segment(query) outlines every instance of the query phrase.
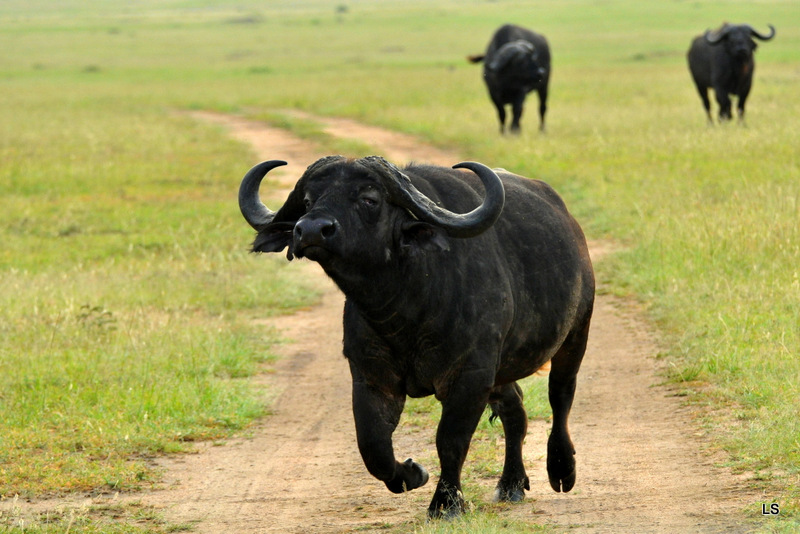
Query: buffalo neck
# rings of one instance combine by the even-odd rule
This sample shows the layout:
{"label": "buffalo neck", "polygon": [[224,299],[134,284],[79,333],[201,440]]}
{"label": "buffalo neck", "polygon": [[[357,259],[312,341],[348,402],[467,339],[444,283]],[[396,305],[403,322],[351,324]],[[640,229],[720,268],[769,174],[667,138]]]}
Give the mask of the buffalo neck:
{"label": "buffalo neck", "polygon": [[431,312],[440,307],[441,297],[449,278],[440,280],[434,284],[426,273],[425,262],[394,263],[371,269],[355,270],[346,276],[335,272],[325,271],[344,293],[349,302],[355,305],[365,320],[377,330],[386,333],[393,333],[408,326],[414,326],[421,322],[426,322]]}

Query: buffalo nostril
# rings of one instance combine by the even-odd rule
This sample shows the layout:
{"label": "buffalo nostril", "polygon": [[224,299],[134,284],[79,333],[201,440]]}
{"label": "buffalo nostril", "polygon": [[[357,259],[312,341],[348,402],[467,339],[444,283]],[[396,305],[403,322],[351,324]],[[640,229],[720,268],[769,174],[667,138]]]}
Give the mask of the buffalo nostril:
{"label": "buffalo nostril", "polygon": [[332,237],[336,231],[336,229],[335,225],[331,223],[321,229],[321,234],[325,239]]}

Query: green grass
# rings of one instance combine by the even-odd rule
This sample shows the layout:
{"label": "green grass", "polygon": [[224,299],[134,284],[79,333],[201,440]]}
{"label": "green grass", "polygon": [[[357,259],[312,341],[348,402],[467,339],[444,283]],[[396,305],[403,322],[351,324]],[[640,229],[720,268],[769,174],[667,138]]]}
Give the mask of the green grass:
{"label": "green grass", "polygon": [[110,500],[104,503],[96,504],[86,507],[63,507],[38,513],[26,513],[20,506],[13,506],[7,517],[0,517],[0,533],[25,532],[32,534],[62,534],[72,532],[79,532],[85,534],[162,534],[182,532],[190,532],[195,529],[193,524],[171,524],[164,520],[158,511],[152,507],[136,502],[122,504]]}
{"label": "green grass", "polygon": [[498,511],[479,508],[471,513],[450,521],[438,521],[415,525],[409,528],[403,528],[402,532],[410,532],[416,534],[522,534],[548,531],[547,527],[517,520],[505,518]]}
{"label": "green grass", "polygon": [[[661,332],[671,380],[678,383],[736,469],[757,471],[768,496],[779,501],[784,522],[797,521],[800,495],[800,359],[800,165],[800,105],[794,95],[800,76],[800,14],[794,1],[635,2],[527,1],[261,1],[147,0],[135,3],[34,0],[5,0],[0,6],[0,240],[0,495],[145,487],[157,477],[142,458],[184,448],[187,441],[220,437],[242,428],[263,412],[262,395],[247,378],[268,358],[263,333],[250,319],[299,307],[314,297],[281,259],[251,258],[245,251],[252,234],[242,223],[234,201],[240,177],[257,158],[215,128],[192,121],[175,111],[206,108],[266,118],[341,153],[365,152],[363,145],[333,142],[314,125],[281,115],[287,107],[349,117],[411,133],[485,163],[549,181],[560,191],[591,237],[611,239],[624,246],[596,267],[605,290],[639,299]],[[501,138],[477,68],[463,57],[482,51],[495,27],[512,20],[547,34],[554,55],[547,135],[536,133],[535,95],[529,101],[520,138]],[[760,44],[746,125],[707,126],[683,58],[692,36],[725,20],[778,27],[775,40]],[[42,461],[63,468],[41,472]]]}

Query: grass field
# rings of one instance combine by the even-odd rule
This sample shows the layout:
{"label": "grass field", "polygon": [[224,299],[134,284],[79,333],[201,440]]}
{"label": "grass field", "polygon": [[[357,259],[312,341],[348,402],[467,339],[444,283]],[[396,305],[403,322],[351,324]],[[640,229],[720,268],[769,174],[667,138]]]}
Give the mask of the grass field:
{"label": "grass field", "polygon": [[[789,525],[800,514],[800,161],[800,99],[800,11],[794,1],[639,2],[634,0],[454,1],[282,0],[268,1],[176,0],[106,1],[4,0],[0,8],[0,240],[0,496],[143,488],[157,478],[143,458],[184,448],[190,441],[223,438],[264,413],[262,394],[247,380],[270,355],[262,330],[250,324],[253,317],[284,312],[312,302],[315,294],[279,260],[254,259],[245,252],[251,233],[238,214],[235,197],[239,179],[255,160],[249,149],[178,113],[187,109],[212,109],[274,119],[286,107],[348,117],[412,133],[494,166],[547,180],[561,192],[591,237],[614,240],[621,249],[597,267],[606,289],[641,300],[662,335],[671,373],[735,468],[758,472]],[[547,135],[536,132],[535,95],[529,100],[521,137],[501,137],[477,67],[464,61],[467,54],[482,52],[494,28],[511,20],[546,33],[554,53]],[[726,20],[778,28],[775,40],[760,44],[746,123],[708,127],[684,61],[691,37]]]}

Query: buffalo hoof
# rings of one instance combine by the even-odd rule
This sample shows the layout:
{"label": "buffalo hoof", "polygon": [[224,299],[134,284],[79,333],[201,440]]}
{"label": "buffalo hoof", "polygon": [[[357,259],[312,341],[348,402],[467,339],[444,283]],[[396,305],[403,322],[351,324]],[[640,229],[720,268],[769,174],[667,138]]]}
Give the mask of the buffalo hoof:
{"label": "buffalo hoof", "polygon": [[559,492],[569,492],[574,486],[576,479],[576,465],[574,457],[575,454],[574,449],[568,437],[560,437],[554,432],[550,437],[548,441],[547,472],[550,484],[554,491]]}
{"label": "buffalo hoof", "polygon": [[547,464],[548,476],[550,484],[553,490],[557,492],[568,492],[573,488],[576,481],[576,471],[575,462],[572,456],[565,457],[563,461],[554,460],[552,455],[549,454]]}
{"label": "buffalo hoof", "polygon": [[388,489],[394,493],[403,493],[415,489],[424,485],[428,482],[429,478],[428,472],[419,464],[409,458],[399,465],[394,479],[385,483]]}
{"label": "buffalo hoof", "polygon": [[573,470],[570,474],[562,478],[550,476],[549,479],[550,484],[554,491],[559,492],[568,492],[573,488],[576,481],[576,472]]}
{"label": "buffalo hoof", "polygon": [[494,495],[494,502],[519,502],[524,500],[525,496],[525,489],[530,489],[528,478],[526,477],[522,480],[509,483],[502,480],[497,485]]}
{"label": "buffalo hoof", "polygon": [[431,519],[452,519],[458,517],[466,511],[466,506],[461,490],[454,488],[449,488],[440,481],[428,510],[428,517]]}

